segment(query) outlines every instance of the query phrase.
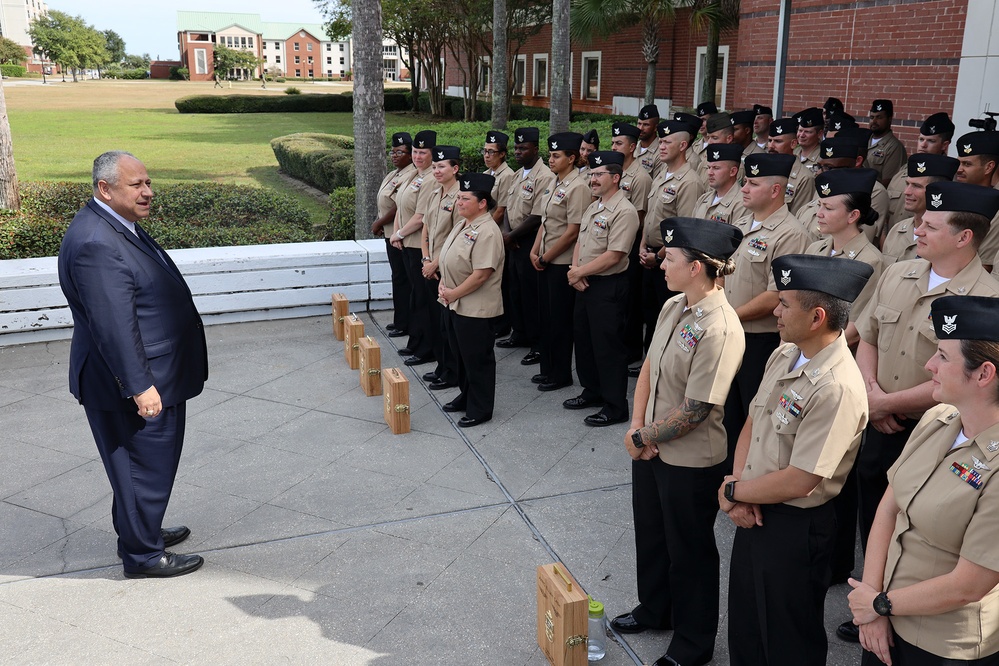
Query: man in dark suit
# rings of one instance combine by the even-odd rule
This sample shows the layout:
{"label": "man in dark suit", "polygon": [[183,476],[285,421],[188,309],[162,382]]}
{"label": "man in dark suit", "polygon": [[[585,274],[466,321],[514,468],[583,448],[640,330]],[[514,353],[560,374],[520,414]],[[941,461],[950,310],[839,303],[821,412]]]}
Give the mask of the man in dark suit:
{"label": "man in dark suit", "polygon": [[201,556],[170,553],[164,549],[185,539],[191,533],[187,527],[161,529],[178,466],[184,436],[186,400],[201,393],[208,373],[207,352],[203,326],[190,291],[174,262],[136,222],[149,216],[152,193],[146,167],[131,154],[114,151],[100,155],[93,164],[93,198],[75,215],[62,242],[58,263],[60,284],[74,318],[69,374],[70,391],[83,404],[113,491],[112,517],[126,577],[166,577],[190,573],[204,564]]}

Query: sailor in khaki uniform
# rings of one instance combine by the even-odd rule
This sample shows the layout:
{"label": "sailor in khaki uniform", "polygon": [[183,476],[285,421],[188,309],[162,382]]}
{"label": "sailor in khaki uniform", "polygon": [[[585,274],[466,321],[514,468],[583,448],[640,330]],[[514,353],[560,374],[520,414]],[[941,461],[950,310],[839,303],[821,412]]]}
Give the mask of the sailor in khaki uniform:
{"label": "sailor in khaki uniform", "polygon": [[865,666],[890,662],[898,666],[959,664],[999,664],[999,552],[995,547],[999,502],[995,478],[999,463],[999,408],[997,390],[999,300],[987,297],[945,296],[933,301],[931,315],[938,346],[925,366],[933,378],[933,399],[941,403],[927,411],[888,473],[889,486],[881,502],[869,540],[862,583],[851,579],[850,607],[860,631]]}
{"label": "sailor in khaki uniform", "polygon": [[887,262],[902,261],[916,258],[916,229],[921,224],[923,215],[927,211],[925,189],[929,183],[952,180],[959,166],[958,160],[942,154],[916,153],[908,158],[903,200],[905,216],[886,233],[882,247],[882,252]]}
{"label": "sailor in khaki uniform", "polygon": [[796,138],[798,144],[795,151],[800,163],[807,167],[816,176],[819,170],[820,145],[823,139],[824,119],[822,110],[811,106],[795,115],[795,119],[798,123]]}
{"label": "sailor in khaki uniform", "polygon": [[710,117],[719,112],[718,108],[714,102],[702,102],[695,108],[696,115],[700,120],[700,124],[698,129],[699,137],[694,141],[693,150],[696,155],[696,160],[688,158],[688,161],[695,162],[695,166],[699,167],[699,165],[703,158],[703,154],[706,147],[709,142],[707,138],[707,123]]}
{"label": "sailor in khaki uniform", "polygon": [[579,154],[579,161],[577,165],[580,174],[584,177],[587,189],[589,185],[589,175],[588,156],[593,152],[599,150],[600,144],[599,134],[596,129],[592,129],[583,135],[583,139],[580,145]]}
{"label": "sailor in khaki uniform", "polygon": [[753,130],[755,147],[751,146],[743,154],[766,153],[768,150],[769,132],[770,124],[774,121],[772,108],[756,104],[754,106],[754,115]]}
{"label": "sailor in khaki uniform", "polygon": [[591,190],[597,200],[591,203],[583,215],[570,269],[566,275],[568,283],[577,291],[574,315],[574,330],[576,369],[583,391],[578,397],[567,400],[562,405],[568,409],[581,409],[603,405],[599,411],[584,418],[586,425],[601,427],[627,421],[629,414],[627,396],[627,354],[624,342],[624,309],[628,296],[628,257],[640,228],[638,213],[618,185],[625,156],[619,152],[607,151],[590,154]]}
{"label": "sailor in khaki uniform", "polygon": [[823,104],[821,110],[823,114],[823,121],[826,122],[835,114],[846,112],[842,100],[834,97],[828,97],[826,101]]}
{"label": "sailor in khaki uniform", "polygon": [[[734,142],[734,133],[731,116],[726,113],[716,113],[709,117],[706,123],[706,132],[704,140],[706,145],[717,144],[728,144]],[[703,189],[708,189],[707,170],[708,162],[706,158],[707,152],[705,149],[697,166],[697,175]]]}
{"label": "sailor in khaki uniform", "polygon": [[754,110],[744,110],[731,113],[731,119],[733,130],[733,143],[737,144],[741,146],[744,154],[749,154],[755,152],[766,152],[765,144],[761,149],[755,142],[753,138],[753,128],[756,115]]}
{"label": "sailor in khaki uniform", "polygon": [[[795,214],[813,198],[814,192],[814,177],[810,169],[802,164],[795,158],[788,180],[785,195],[785,201],[791,213]],[[797,144],[797,122],[792,118],[781,118],[771,123],[768,145],[768,153],[794,156],[794,149]]]}
{"label": "sailor in khaki uniform", "polygon": [[486,167],[484,172],[494,177],[495,184],[491,195],[497,206],[490,212],[496,224],[503,225],[506,208],[506,197],[515,173],[507,163],[509,136],[503,132],[492,130],[486,134],[484,147],[482,151],[483,159]]}
{"label": "sailor in khaki uniform", "polygon": [[650,178],[655,178],[658,173],[661,163],[659,156],[659,138],[657,134],[657,126],[660,121],[660,114],[658,108],[654,103],[643,107],[639,112],[636,124],[640,132],[633,156],[640,164],[643,169],[649,174]]}
{"label": "sailor in khaki uniform", "polygon": [[826,139],[835,137],[841,130],[848,129],[857,128],[858,126],[854,117],[842,111],[834,111],[829,116],[826,123],[826,130],[825,137]]}
{"label": "sailor in khaki uniform", "polygon": [[[378,191],[377,204],[378,219],[372,224],[372,235],[385,237],[387,256],[390,266],[391,272],[393,303],[393,321],[386,326],[389,337],[400,337],[407,334],[409,325],[409,301],[411,288],[402,255],[402,251],[393,246],[390,237],[394,230],[394,223],[396,212],[395,198],[398,192],[413,176],[417,172],[411,158],[412,138],[407,132],[393,133],[389,155],[395,170],[388,173],[383,180]],[[387,238],[384,229],[389,226],[389,235]]]}
{"label": "sailor in khaki uniform", "polygon": [[687,125],[691,138],[691,143],[686,152],[687,161],[691,166],[691,168],[696,169],[700,161],[700,153],[695,150],[694,144],[697,140],[702,122],[698,116],[683,112],[674,112],[672,120],[681,122]]}
{"label": "sailor in khaki uniform", "polygon": [[891,100],[877,99],[872,102],[869,125],[872,135],[869,145],[868,156],[868,165],[879,173],[879,181],[886,186],[895,174],[906,165],[907,157],[907,152],[904,146],[894,134],[891,128],[893,116],[893,104]]}
{"label": "sailor in khaki uniform", "polygon": [[[947,113],[941,112],[929,116],[921,125],[917,142],[917,153],[940,155],[946,155],[956,128]],[[909,217],[904,208],[904,195],[908,173],[906,164],[893,176],[886,189],[889,197],[889,209],[886,224],[886,230],[904,218]]]}
{"label": "sailor in khaki uniform", "polygon": [[852,300],[861,292],[873,269],[865,263],[811,255],[785,255],[773,261],[773,276],[781,293],[776,311],[783,343],[768,359],[766,371],[739,440],[733,473],[718,490],[719,506],[737,526],[732,552],[728,604],[731,666],[825,666],[828,646],[824,622],[824,600],[830,580],[830,564],[836,519],[831,501],[839,494],[855,458],[868,417],[864,383],[843,335]]}
{"label": "sailor in khaki uniform", "polygon": [[747,211],[743,205],[741,189],[738,184],[738,176],[743,157],[741,145],[735,143],[728,144],[710,144],[706,152],[708,167],[707,172],[709,189],[696,201],[692,216],[697,218],[714,220],[731,224],[744,217]]}
{"label": "sailor in khaki uniform", "polygon": [[[967,183],[987,188],[999,188],[999,131],[985,132],[975,131],[961,136],[957,142],[957,154],[960,165],[954,179],[959,182]],[[996,259],[999,252],[999,214],[991,220],[990,231],[978,249],[984,265],[994,269],[997,263]]]}
{"label": "sailor in khaki uniform", "polygon": [[724,280],[726,297],[739,316],[746,334],[747,352],[742,366],[736,376],[725,406],[725,423],[730,453],[734,452],[737,436],[749,413],[750,403],[759,388],[766,360],[780,342],[774,310],[778,302],[777,289],[770,270],[772,261],[781,255],[802,253],[810,242],[806,232],[784,203],[787,178],[795,161],[794,155],[753,154],[745,158],[747,177],[742,190],[744,204],[749,212],[737,224],[744,236],[734,260],[736,264],[735,272]]}
{"label": "sailor in khaki uniform", "polygon": [[492,419],[495,399],[496,365],[491,320],[503,313],[501,285],[505,255],[501,231],[489,213],[489,208],[494,205],[490,193],[495,183],[491,175],[478,173],[466,173],[459,176],[459,193],[455,203],[462,221],[456,224],[441,248],[439,302],[446,307],[445,325],[451,347],[457,354],[459,395],[443,406],[445,412],[465,411],[465,415],[456,423],[460,427],[473,427]]}
{"label": "sailor in khaki uniform", "polygon": [[742,232],[729,224],[694,218],[670,218],[662,221],[660,234],[666,248],[665,273],[671,289],[679,293],[663,306],[650,349],[636,386],[631,426],[623,441],[632,460],[632,486],[639,604],[630,612],[616,617],[610,624],[621,633],[637,633],[649,628],[673,628],[673,635],[665,654],[679,664],[704,664],[712,658],[719,619],[719,559],[713,531],[718,509],[716,494],[723,477],[727,452],[722,417],[724,400],[745,351],[743,330],[715,279],[735,269],[730,257],[738,247]]}

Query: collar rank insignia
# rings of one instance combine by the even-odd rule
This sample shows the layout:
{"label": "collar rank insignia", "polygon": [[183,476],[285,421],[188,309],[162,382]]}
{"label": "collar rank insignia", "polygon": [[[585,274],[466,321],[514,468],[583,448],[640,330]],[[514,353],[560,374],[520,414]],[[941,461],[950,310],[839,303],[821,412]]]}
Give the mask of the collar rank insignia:
{"label": "collar rank insignia", "polygon": [[602,164],[602,159],[600,156],[596,156],[595,158],[594,156],[594,162],[599,165]]}
{"label": "collar rank insignia", "polygon": [[824,183],[821,187],[821,191],[823,195],[827,196],[831,193],[831,189],[828,183]]}
{"label": "collar rank insignia", "polygon": [[959,416],[959,412],[955,411],[947,415],[946,419],[948,422],[952,421]]}
{"label": "collar rank insignia", "polygon": [[791,280],[791,269],[786,270],[781,270],[782,275],[781,279],[781,283],[785,286],[789,284]]}
{"label": "collar rank insignia", "polygon": [[957,290],[959,294],[964,294],[966,290],[966,288],[964,287],[959,287]]}
{"label": "collar rank insignia", "polygon": [[833,157],[834,151],[835,150],[831,147],[827,147],[826,150],[826,156],[830,158]]}
{"label": "collar rank insignia", "polygon": [[491,143],[495,143],[495,137],[494,135],[490,135],[488,139],[488,142]]}
{"label": "collar rank insignia", "polygon": [[615,135],[620,135],[620,131],[621,131],[619,127],[613,129],[614,136]]}
{"label": "collar rank insignia", "polygon": [[945,323],[941,326],[941,330],[946,333],[949,334],[953,333],[956,330],[957,326],[955,322],[957,316],[956,314],[952,316],[944,315],[944,319]]}
{"label": "collar rank insignia", "polygon": [[720,152],[716,151],[712,153],[712,159],[717,160],[721,159],[720,158]]}
{"label": "collar rank insignia", "polygon": [[991,440],[988,446],[986,447],[989,452],[994,452],[999,451],[999,441]]}
{"label": "collar rank insignia", "polygon": [[444,158],[444,153],[442,152],[438,152],[438,160],[443,160]]}
{"label": "collar rank insignia", "polygon": [[470,181],[464,181],[464,186],[467,190],[470,186]]}
{"label": "collar rank insignia", "polygon": [[972,152],[972,148],[971,144],[965,144],[963,147],[963,151],[965,154],[969,154]]}
{"label": "collar rank insignia", "polygon": [[699,307],[695,309],[695,316],[701,318],[699,317],[703,317],[704,313],[703,309]]}
{"label": "collar rank insignia", "polygon": [[759,168],[756,164],[750,167],[751,174],[755,176],[759,174]]}
{"label": "collar rank insignia", "polygon": [[853,259],[856,257],[856,252],[851,250],[851,251],[848,252],[848,258]]}
{"label": "collar rank insignia", "polygon": [[976,457],[972,455],[972,458],[975,469],[985,471],[991,471],[991,468],[987,464]]}
{"label": "collar rank insignia", "polygon": [[926,166],[925,162],[923,163],[917,163],[917,172],[920,173],[924,173],[926,170]]}
{"label": "collar rank insignia", "polygon": [[943,204],[942,199],[942,193],[940,194],[931,194],[931,206],[935,208],[939,208]]}
{"label": "collar rank insignia", "polygon": [[664,239],[666,243],[671,243],[673,239],[673,231],[672,229],[668,229],[665,234]]}
{"label": "collar rank insignia", "polygon": [[979,472],[973,469],[965,463],[953,462],[950,468],[952,472],[975,489],[980,489],[982,484],[981,476]]}
{"label": "collar rank insignia", "polygon": [[818,377],[820,374],[820,370],[818,369],[814,369],[810,374],[811,377],[814,378]]}

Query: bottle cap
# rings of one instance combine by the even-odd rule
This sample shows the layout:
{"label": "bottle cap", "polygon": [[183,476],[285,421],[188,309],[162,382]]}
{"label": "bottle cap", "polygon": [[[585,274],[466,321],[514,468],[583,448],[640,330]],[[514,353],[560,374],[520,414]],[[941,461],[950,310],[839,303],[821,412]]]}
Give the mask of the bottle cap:
{"label": "bottle cap", "polygon": [[598,617],[604,614],[604,606],[602,602],[597,601],[590,598],[589,605],[589,617]]}

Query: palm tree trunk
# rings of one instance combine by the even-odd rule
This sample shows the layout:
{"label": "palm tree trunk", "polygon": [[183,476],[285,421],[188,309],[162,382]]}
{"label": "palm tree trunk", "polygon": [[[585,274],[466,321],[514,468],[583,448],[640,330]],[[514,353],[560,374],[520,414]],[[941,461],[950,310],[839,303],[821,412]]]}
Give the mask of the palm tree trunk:
{"label": "palm tree trunk", "polygon": [[659,47],[658,24],[652,21],[647,21],[643,27],[643,55],[647,63],[644,103],[646,105],[655,104],[656,72],[656,68],[659,56]]}
{"label": "palm tree trunk", "polygon": [[382,73],[382,52],[381,0],[354,0],[352,38],[354,49],[354,106],[353,123],[355,142],[354,156],[355,164],[356,195],[355,202],[356,219],[355,238],[370,237],[370,223],[377,218],[377,193],[386,168],[385,152],[386,148],[384,107],[384,85]]}
{"label": "palm tree trunk", "polygon": [[508,11],[506,0],[493,0],[493,49],[491,65],[492,75],[492,105],[491,124],[494,129],[506,129],[509,115],[510,89],[508,82],[508,33],[507,29],[508,19],[507,15]]}
{"label": "palm tree trunk", "polygon": [[570,18],[570,0],[553,0],[552,25],[552,46],[550,79],[551,83],[550,112],[550,132],[555,133],[568,131],[571,112],[571,102],[569,89],[570,63],[570,42],[569,38]]}
{"label": "palm tree trunk", "polygon": [[708,25],[708,41],[706,49],[704,72],[701,84],[701,91],[700,102],[708,101],[719,102],[716,98],[716,87],[718,56],[720,39],[720,31],[717,19],[711,19]]}
{"label": "palm tree trunk", "polygon": [[20,209],[20,202],[17,177],[12,147],[11,133],[2,82],[0,82],[0,208],[15,210]]}

